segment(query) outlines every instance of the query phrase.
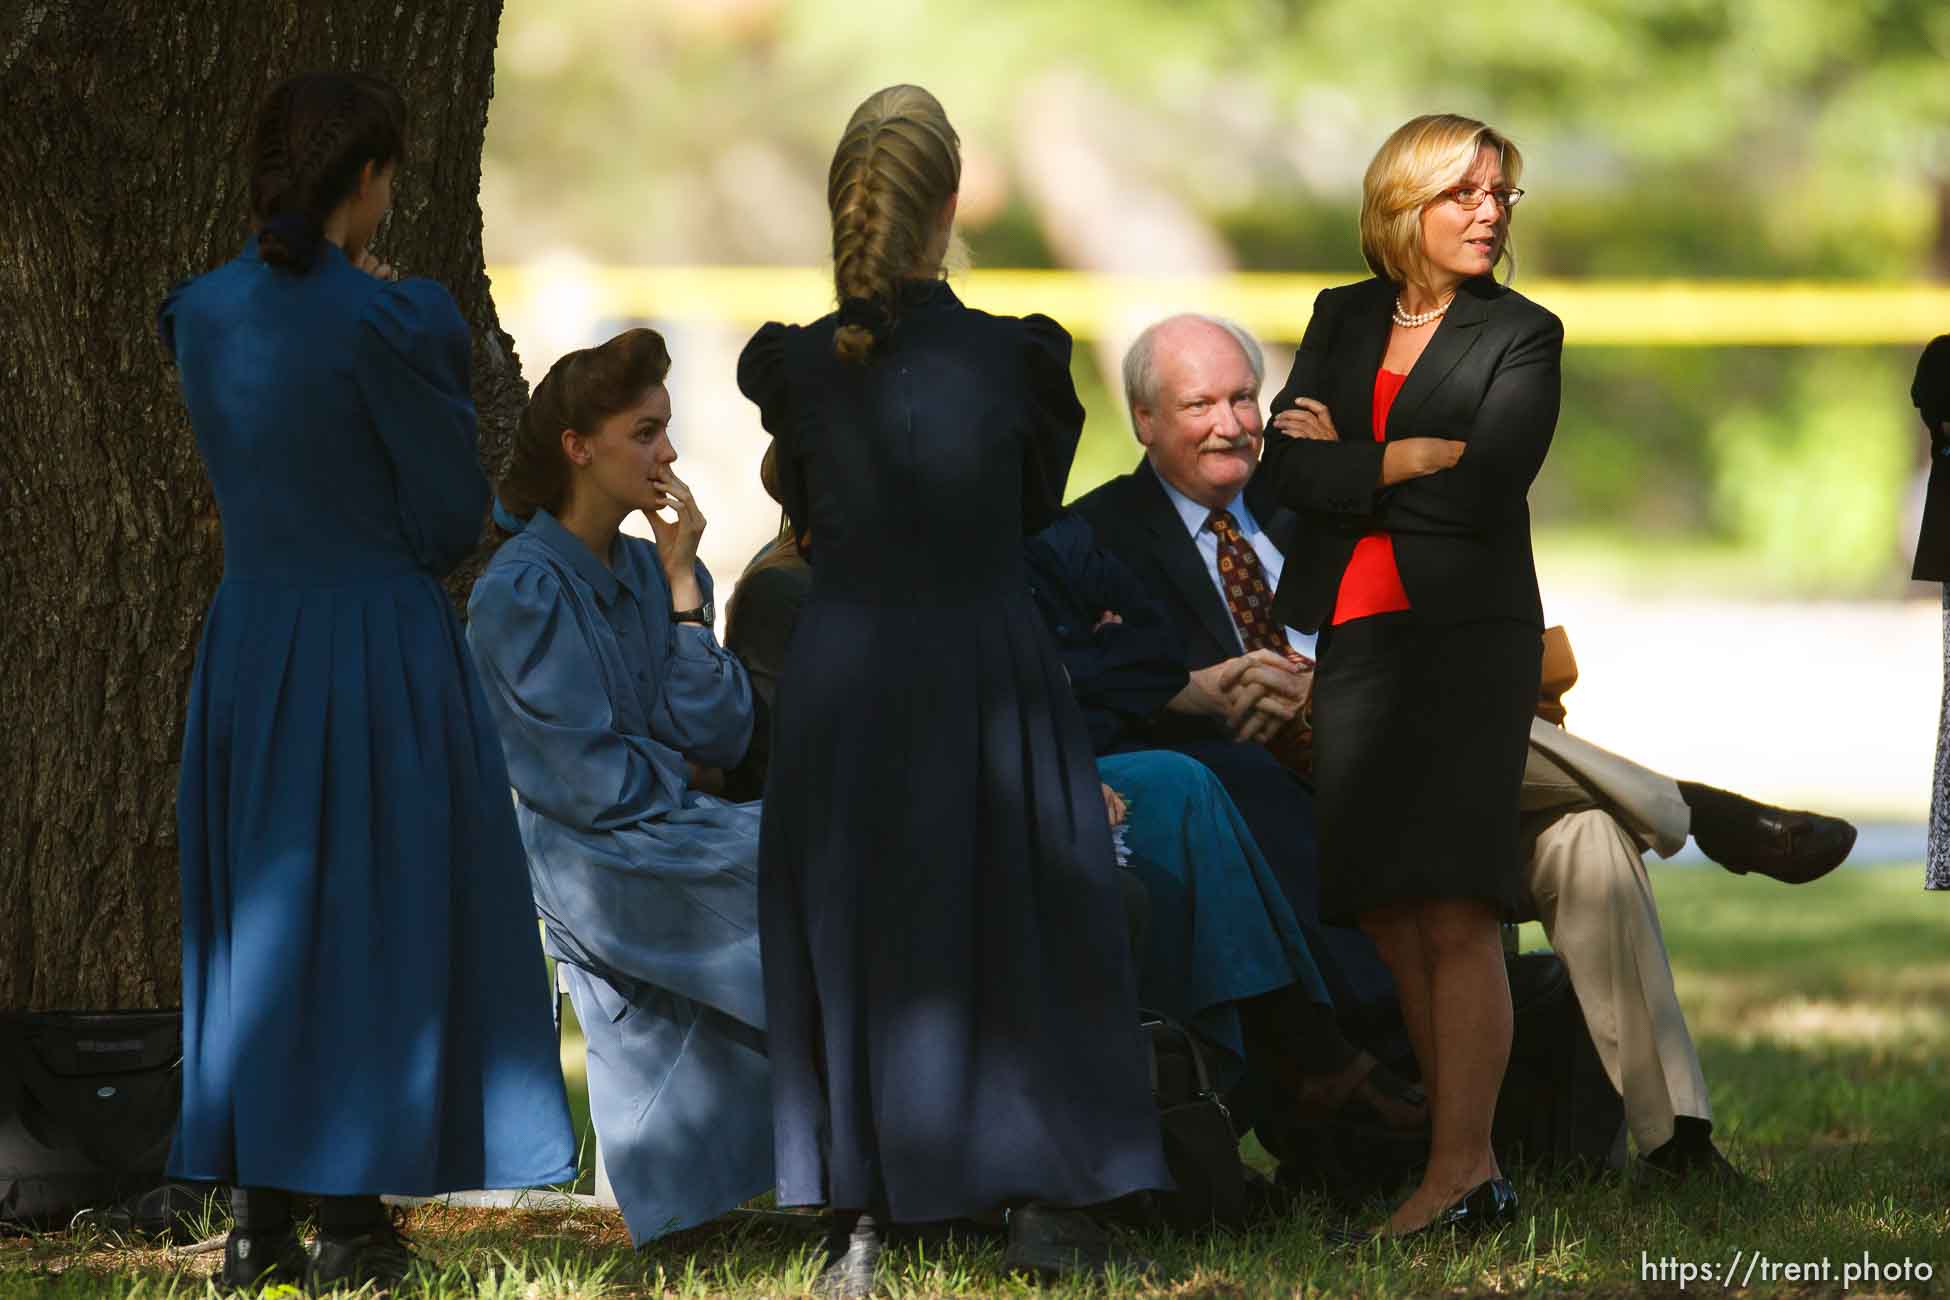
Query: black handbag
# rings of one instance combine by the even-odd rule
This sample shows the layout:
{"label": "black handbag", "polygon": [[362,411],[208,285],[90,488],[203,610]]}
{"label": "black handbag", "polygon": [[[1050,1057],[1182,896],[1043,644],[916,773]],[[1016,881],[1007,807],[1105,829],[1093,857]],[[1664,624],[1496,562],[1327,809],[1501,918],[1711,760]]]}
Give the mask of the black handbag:
{"label": "black handbag", "polygon": [[78,1209],[103,1206],[160,1184],[181,1105],[181,1011],[0,1014],[0,1219],[38,1223],[63,1222]]}
{"label": "black handbag", "polygon": [[1176,1187],[1171,1191],[1154,1193],[1153,1201],[1165,1225],[1181,1231],[1243,1226],[1251,1216],[1254,1204],[1230,1114],[1214,1088],[1201,1046],[1182,1025],[1152,1013],[1143,1013],[1141,1024],[1147,1035],[1152,1093],[1158,1108],[1165,1156]]}

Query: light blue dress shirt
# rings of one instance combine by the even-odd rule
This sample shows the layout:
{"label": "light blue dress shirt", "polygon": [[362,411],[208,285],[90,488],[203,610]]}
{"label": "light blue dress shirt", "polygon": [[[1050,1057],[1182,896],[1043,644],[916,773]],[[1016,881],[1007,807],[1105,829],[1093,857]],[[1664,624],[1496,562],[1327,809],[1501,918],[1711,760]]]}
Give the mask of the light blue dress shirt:
{"label": "light blue dress shirt", "polygon": [[[1218,538],[1207,524],[1213,510],[1193,500],[1178,490],[1161,473],[1157,479],[1183,522],[1223,603],[1224,586],[1219,577]],[[1284,557],[1264,531],[1247,505],[1242,492],[1228,507],[1240,532],[1259,556],[1269,591],[1276,591],[1283,569]],[[1311,659],[1316,657],[1316,636],[1303,633],[1289,626],[1285,630],[1289,643],[1295,650]],[[1234,620],[1235,637],[1240,634]]]}

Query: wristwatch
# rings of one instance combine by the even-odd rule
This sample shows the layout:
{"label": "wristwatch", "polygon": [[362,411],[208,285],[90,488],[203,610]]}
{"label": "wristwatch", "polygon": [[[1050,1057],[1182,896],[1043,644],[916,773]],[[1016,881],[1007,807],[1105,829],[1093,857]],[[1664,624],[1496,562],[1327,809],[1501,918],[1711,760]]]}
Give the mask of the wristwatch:
{"label": "wristwatch", "polygon": [[673,611],[672,620],[677,623],[694,623],[709,627],[714,624],[714,605],[708,601],[701,606],[690,609]]}

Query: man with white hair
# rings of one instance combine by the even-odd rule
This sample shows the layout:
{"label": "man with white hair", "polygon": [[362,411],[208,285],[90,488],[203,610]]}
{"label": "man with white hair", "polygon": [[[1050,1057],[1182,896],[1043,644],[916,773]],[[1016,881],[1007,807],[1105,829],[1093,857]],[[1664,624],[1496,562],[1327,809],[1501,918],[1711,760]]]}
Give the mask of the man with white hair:
{"label": "man with white hair", "polygon": [[[1698,1056],[1679,1006],[1642,852],[1648,846],[1669,857],[1692,833],[1705,853],[1738,874],[1755,870],[1792,884],[1812,880],[1839,863],[1853,844],[1854,829],[1835,819],[1773,808],[1710,787],[1679,783],[1596,748],[1541,720],[1534,724],[1522,806],[1526,830],[1525,906],[1543,925],[1568,969],[1600,1060],[1625,1102],[1627,1123],[1648,1169],[1675,1176],[1737,1177],[1711,1141],[1711,1110]],[[1101,486],[1073,505],[1094,527],[1099,543],[1134,570],[1175,619],[1188,645],[1188,667],[1214,704],[1203,718],[1163,715],[1157,740],[1200,756],[1231,738],[1267,742],[1288,755],[1303,749],[1314,637],[1271,625],[1271,604],[1297,518],[1283,507],[1255,513],[1245,496],[1263,441],[1261,350],[1241,326],[1213,317],[1181,314],[1147,327],[1125,355],[1124,379],[1134,430],[1146,454],[1134,471]],[[1260,800],[1233,793],[1269,861],[1287,847],[1266,843],[1254,815]],[[1246,646],[1270,642],[1250,664],[1239,661]],[[1226,764],[1212,764],[1231,792]]]}

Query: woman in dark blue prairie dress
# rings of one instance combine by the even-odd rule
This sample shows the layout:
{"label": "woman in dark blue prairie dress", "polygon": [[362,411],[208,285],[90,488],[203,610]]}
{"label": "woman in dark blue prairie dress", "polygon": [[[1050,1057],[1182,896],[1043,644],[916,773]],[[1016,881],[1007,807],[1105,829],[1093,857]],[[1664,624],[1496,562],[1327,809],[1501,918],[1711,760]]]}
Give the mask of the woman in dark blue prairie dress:
{"label": "woman in dark blue prairie dress", "polygon": [[[405,111],[393,88],[364,74],[320,73],[293,78],[270,92],[255,121],[250,183],[257,233],[235,259],[173,291],[159,320],[222,515],[226,568],[204,626],[189,702],[178,803],[183,899],[184,1097],[169,1173],[238,1187],[222,1280],[233,1287],[278,1279],[325,1287],[397,1280],[412,1262],[376,1197],[572,1180],[576,1165],[532,905],[499,742],[440,577],[471,552],[487,508],[487,485],[477,463],[468,328],[445,289],[428,280],[397,281],[365,248],[388,206]],[[289,1216],[291,1191],[320,1195],[318,1251],[308,1265]]]}
{"label": "woman in dark blue prairie dress", "polygon": [[1004,319],[964,308],[937,274],[949,241],[959,175],[958,140],[933,95],[900,85],[875,94],[853,115],[835,155],[829,186],[840,311],[805,327],[764,326],[742,354],[738,378],[774,438],[788,515],[813,537],[814,582],[780,679],[760,842],[760,905],[780,1203],[832,1209],[838,1248],[823,1286],[832,1294],[864,1294],[882,1220],[918,1223],[1013,1208],[1011,1266],[1101,1264],[1105,1252],[1074,1208],[1169,1184],[1147,1077],[1108,822],[1088,736],[1025,582],[1022,539],[1055,515],[1084,416],[1069,375],[1070,339],[1048,318]]}

